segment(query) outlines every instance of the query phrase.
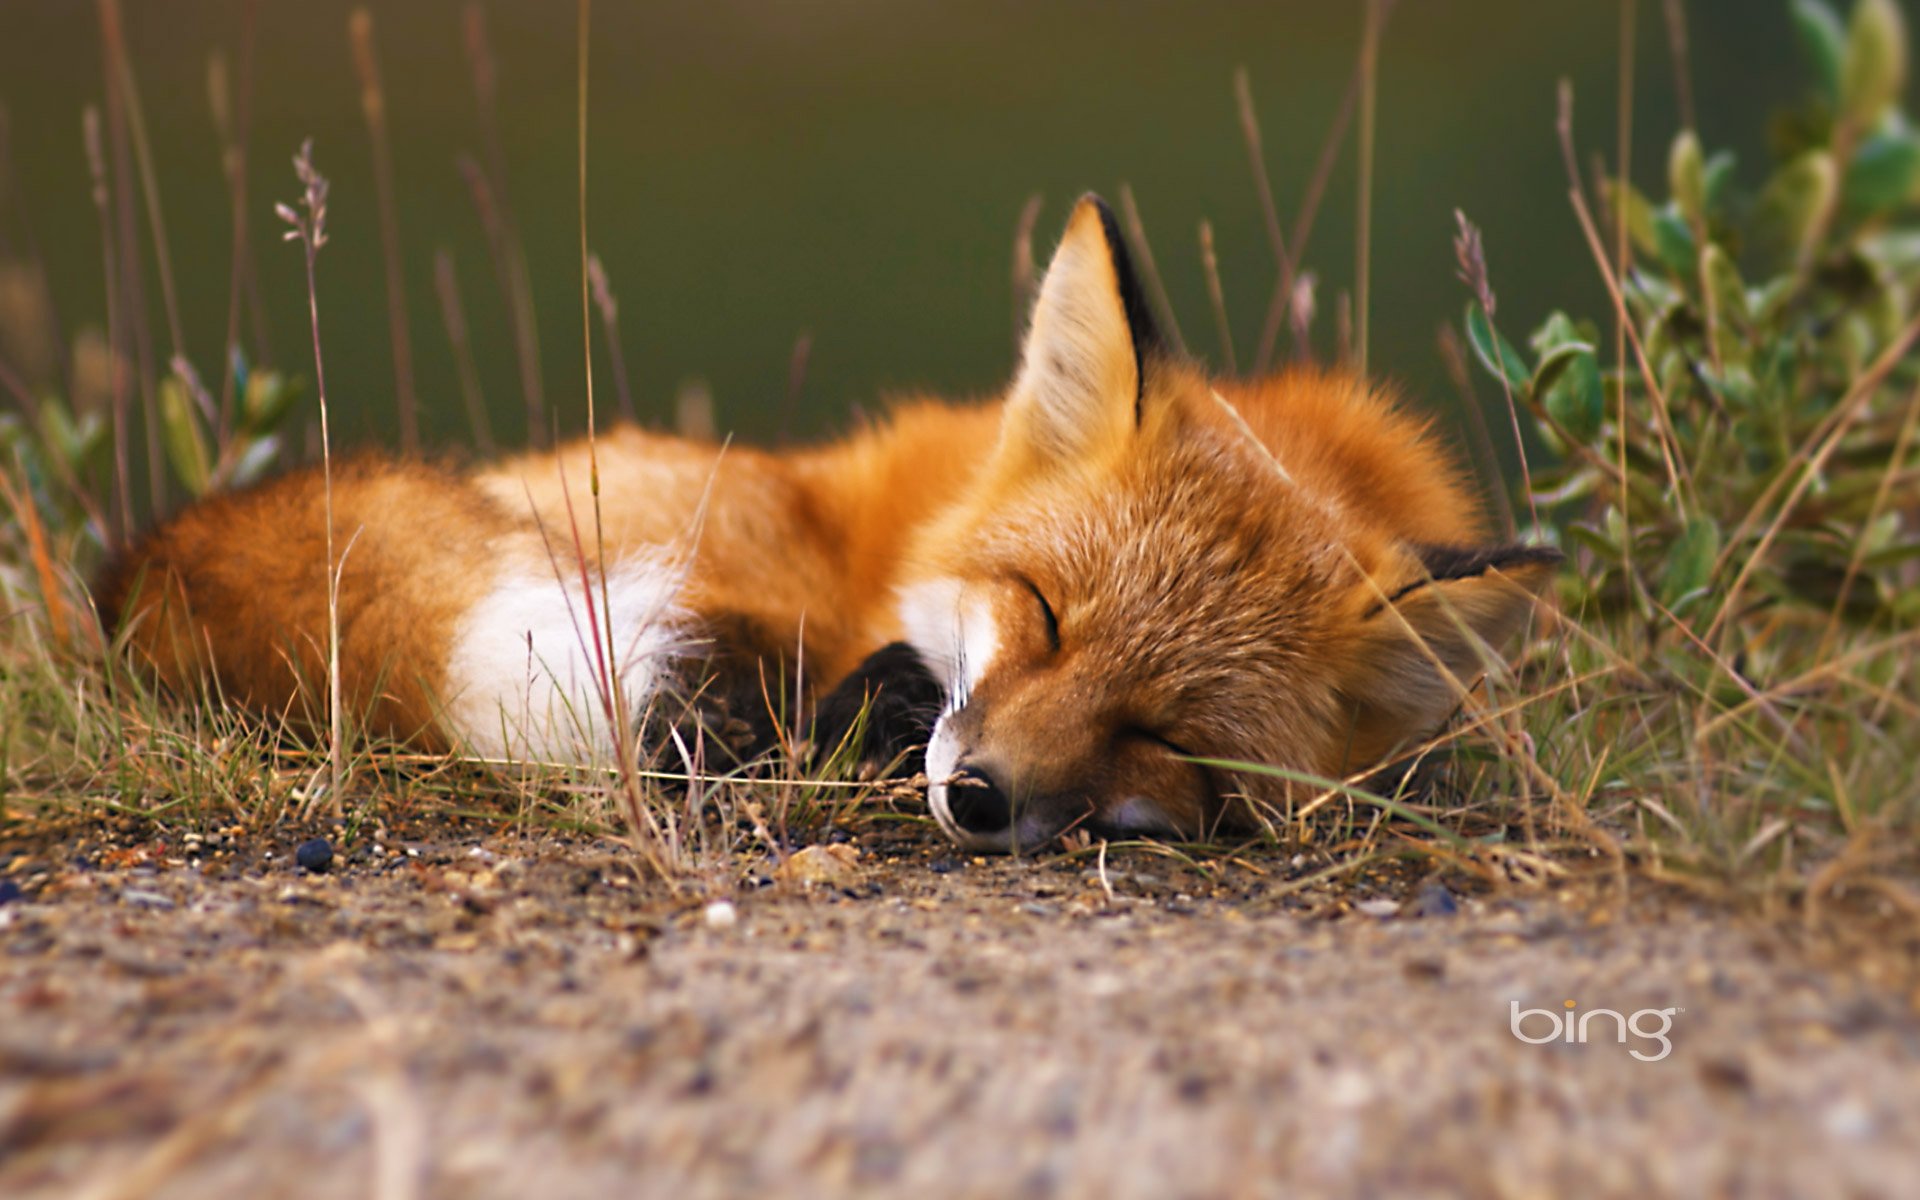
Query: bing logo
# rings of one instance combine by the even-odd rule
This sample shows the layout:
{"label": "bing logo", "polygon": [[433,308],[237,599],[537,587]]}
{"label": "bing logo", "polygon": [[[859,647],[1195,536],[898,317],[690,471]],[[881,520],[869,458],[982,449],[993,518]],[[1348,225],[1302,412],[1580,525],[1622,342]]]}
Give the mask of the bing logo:
{"label": "bing logo", "polygon": [[[1598,1008],[1576,1013],[1577,1001],[1569,999],[1564,1002],[1564,1013],[1544,1008],[1522,1009],[1519,1000],[1510,1001],[1510,1031],[1517,1040],[1536,1045],[1557,1042],[1587,1044],[1597,1020],[1599,1025],[1598,1035],[1603,1041],[1609,1037],[1623,1045],[1629,1041],[1629,1033],[1649,1044],[1658,1043],[1658,1053],[1649,1053],[1636,1046],[1628,1050],[1632,1057],[1645,1062],[1661,1061],[1670,1054],[1672,1047],[1670,1036],[1674,1014],[1685,1010],[1678,1008],[1642,1009],[1627,1015],[1612,1009]],[[1527,1032],[1530,1021],[1535,1033]]]}

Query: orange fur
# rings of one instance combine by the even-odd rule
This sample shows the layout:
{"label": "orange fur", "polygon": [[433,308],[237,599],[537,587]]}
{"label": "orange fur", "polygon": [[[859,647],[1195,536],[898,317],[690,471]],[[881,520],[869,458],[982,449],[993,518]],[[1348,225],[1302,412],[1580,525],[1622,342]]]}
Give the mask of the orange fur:
{"label": "orange fur", "polygon": [[[687,632],[684,657],[770,679],[802,673],[816,695],[891,642],[910,641],[947,696],[930,761],[1005,801],[1007,825],[936,778],[934,810],[956,839],[1013,850],[1085,820],[1191,835],[1246,816],[1261,786],[1194,766],[1183,754],[1250,759],[1332,776],[1372,763],[1443,720],[1454,699],[1442,675],[1476,673],[1480,639],[1496,641],[1524,615],[1551,562],[1534,551],[1465,555],[1483,534],[1469,488],[1424,424],[1351,375],[1302,369],[1252,383],[1220,382],[1157,348],[1110,217],[1091,199],[1078,207],[1042,289],[1021,375],[1001,400],[965,407],[915,400],[840,442],[779,454],[620,428],[599,438],[603,555],[588,554],[590,572],[645,558]],[[585,442],[463,472],[362,456],[335,475],[336,543],[346,547],[341,616],[343,692],[377,729],[443,749],[463,742],[446,705],[476,668],[455,646],[496,628],[474,618],[491,592],[521,579],[529,604],[556,604],[526,578],[578,575],[574,535],[596,545]],[[320,475],[312,468],[190,508],[148,536],[105,575],[99,598],[138,654],[175,688],[211,679],[232,701],[312,719],[327,643]],[[511,638],[479,647],[511,680],[516,647]]]}

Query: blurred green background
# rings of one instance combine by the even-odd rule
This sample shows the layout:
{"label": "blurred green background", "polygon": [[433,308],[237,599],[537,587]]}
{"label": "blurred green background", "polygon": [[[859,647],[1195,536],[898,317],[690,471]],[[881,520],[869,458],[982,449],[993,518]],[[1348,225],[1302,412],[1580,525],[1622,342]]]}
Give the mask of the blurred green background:
{"label": "blurred green background", "polygon": [[[1011,237],[1026,196],[1045,194],[1036,250],[1042,260],[1074,195],[1131,183],[1189,344],[1218,361],[1195,230],[1211,218],[1241,361],[1250,360],[1274,274],[1234,109],[1231,72],[1248,67],[1283,221],[1289,227],[1360,44],[1362,4],[1271,0],[1267,3],[720,3],[600,3],[593,16],[590,235],[620,298],[623,345],[642,415],[663,420],[686,379],[710,381],[723,428],[756,438],[830,430],[889,391],[924,387],[958,395],[993,390],[1012,368]],[[1604,302],[1569,208],[1554,124],[1556,79],[1573,81],[1582,155],[1614,147],[1619,8],[1614,3],[1525,0],[1404,0],[1392,14],[1380,60],[1372,365],[1437,407],[1452,402],[1434,335],[1463,308],[1451,247],[1455,206],[1483,225],[1503,325],[1518,332],[1555,306],[1602,312]],[[307,135],[334,189],[319,287],[329,384],[341,441],[393,440],[396,418],[371,158],[349,49],[345,0],[261,4],[249,172],[253,229],[273,363],[310,376],[301,254],[281,241],[271,204],[297,195],[288,157]],[[373,4],[394,142],[401,232],[426,445],[440,448],[469,440],[433,283],[433,254],[444,247],[457,263],[486,397],[503,442],[526,436],[508,316],[457,155],[484,155],[457,0]],[[105,322],[101,249],[81,135],[81,109],[103,95],[98,11],[75,0],[6,0],[0,7],[0,100],[8,107],[16,187],[0,213],[5,252],[19,258],[32,231],[66,332]],[[575,14],[569,3],[489,2],[510,198],[530,266],[547,391],[561,429],[582,428],[575,167]],[[218,47],[237,60],[242,18],[237,0],[125,4],[127,35],[151,133],[190,353],[217,390],[228,286],[228,204],[208,102],[208,56]],[[1738,150],[1748,183],[1764,174],[1764,114],[1805,93],[1784,0],[1690,0],[1692,67],[1705,142]],[[1639,0],[1634,172],[1657,196],[1676,112],[1662,4]],[[1317,336],[1329,347],[1336,294],[1353,280],[1354,157],[1342,155],[1307,257],[1322,282]],[[813,337],[801,408],[782,417],[793,343],[803,331]],[[156,339],[165,342],[149,251],[147,277]],[[609,411],[614,393],[603,359],[595,380]]]}

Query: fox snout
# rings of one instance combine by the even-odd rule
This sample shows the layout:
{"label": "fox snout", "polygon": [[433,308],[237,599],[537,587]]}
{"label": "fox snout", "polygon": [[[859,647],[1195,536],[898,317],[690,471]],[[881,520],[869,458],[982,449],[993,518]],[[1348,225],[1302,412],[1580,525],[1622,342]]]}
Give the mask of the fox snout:
{"label": "fox snout", "polygon": [[934,779],[929,788],[930,807],[944,831],[963,849],[992,853],[1018,853],[1040,849],[1091,814],[1091,807],[1068,797],[1016,792],[1016,782],[1007,772],[964,761],[948,775]]}
{"label": "fox snout", "polygon": [[976,764],[962,764],[952,775],[931,784],[929,793],[931,809],[944,830],[962,848],[975,851],[1019,854],[1042,849],[1064,833],[1081,829],[1097,836],[1121,838],[1147,835],[1178,836],[1182,834],[1157,803],[1140,796],[1103,808],[1085,794],[1020,792],[1015,784]]}
{"label": "fox snout", "polygon": [[1166,749],[1141,742],[1122,730],[1103,737],[1085,720],[1070,720],[1060,711],[1052,721],[1034,721],[1035,709],[1016,703],[999,706],[976,699],[942,718],[935,727],[927,752],[930,809],[945,833],[965,850],[987,853],[1031,853],[1043,849],[1067,831],[1084,831],[1098,837],[1197,836],[1210,818],[1195,767],[1178,762]]}
{"label": "fox snout", "polygon": [[984,838],[994,837],[1012,826],[1013,810],[1005,789],[987,772],[975,766],[965,765],[940,787],[945,817],[965,835]]}

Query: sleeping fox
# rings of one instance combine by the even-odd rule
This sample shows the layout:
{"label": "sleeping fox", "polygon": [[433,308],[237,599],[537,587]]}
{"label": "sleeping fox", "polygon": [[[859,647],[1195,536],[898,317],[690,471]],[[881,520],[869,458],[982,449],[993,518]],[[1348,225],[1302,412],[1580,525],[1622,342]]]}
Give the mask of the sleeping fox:
{"label": "sleeping fox", "polygon": [[[966,407],[916,399],[838,443],[776,454],[622,428],[598,439],[598,535],[585,441],[465,471],[365,455],[336,466],[332,483],[343,703],[376,729],[424,748],[496,759],[595,761],[641,727],[610,729],[614,686],[632,715],[688,690],[755,699],[798,692],[828,727],[861,710],[870,744],[923,744],[932,815],[955,842],[977,851],[1037,850],[1070,829],[1192,838],[1246,823],[1291,785],[1223,771],[1195,760],[1233,758],[1336,779],[1362,771],[1438,729],[1500,644],[1522,624],[1560,557],[1549,548],[1487,545],[1468,485],[1425,426],[1353,375],[1297,368],[1257,382],[1213,379],[1158,337],[1112,213],[1091,195],[1079,201],[1041,283],[1017,375],[1000,400]],[[100,608],[138,658],[174,689],[204,686],[261,712],[309,719],[328,655],[325,477],[310,467],[188,508],[119,556],[100,581]]]}

